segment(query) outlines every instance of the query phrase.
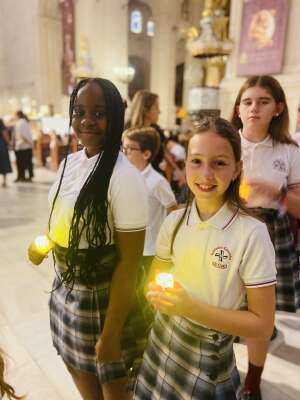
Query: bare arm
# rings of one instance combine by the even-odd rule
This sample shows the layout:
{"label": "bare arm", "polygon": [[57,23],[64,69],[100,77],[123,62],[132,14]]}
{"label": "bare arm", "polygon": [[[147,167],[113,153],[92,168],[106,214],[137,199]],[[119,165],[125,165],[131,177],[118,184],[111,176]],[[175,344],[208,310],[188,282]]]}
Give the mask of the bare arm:
{"label": "bare arm", "polygon": [[296,185],[290,188],[289,188],[288,192],[286,196],[286,200],[287,210],[290,214],[296,218],[300,219],[300,185]]}
{"label": "bare arm", "polygon": [[97,351],[99,359],[104,362],[116,360],[120,359],[120,341],[122,330],[132,303],[136,281],[137,272],[137,268],[139,260],[142,255],[145,231],[137,232],[115,232],[115,239],[119,254],[120,259],[113,276],[110,288],[110,293],[109,302],[105,322],[101,336],[101,348]]}

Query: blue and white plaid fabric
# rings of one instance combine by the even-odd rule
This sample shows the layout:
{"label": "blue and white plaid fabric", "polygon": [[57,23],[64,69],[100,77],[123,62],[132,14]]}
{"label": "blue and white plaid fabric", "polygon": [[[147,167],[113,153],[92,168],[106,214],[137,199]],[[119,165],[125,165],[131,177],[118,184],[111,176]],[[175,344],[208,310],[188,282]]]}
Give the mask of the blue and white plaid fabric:
{"label": "blue and white plaid fabric", "polygon": [[[121,343],[122,355],[121,362],[98,365],[96,357],[95,346],[103,328],[106,312],[108,306],[110,281],[99,282],[88,286],[75,282],[72,292],[68,286],[62,285],[57,277],[53,284],[53,290],[49,300],[51,332],[54,346],[65,362],[76,369],[96,375],[101,383],[127,376],[133,381],[139,369],[153,317],[152,309],[146,301],[141,300],[141,296],[137,291],[136,301],[130,313],[124,326]],[[58,270],[65,268],[60,257],[56,257]]]}
{"label": "blue and white plaid fabric", "polygon": [[295,246],[293,235],[287,214],[281,215],[275,210],[265,209],[257,209],[251,209],[251,212],[266,223],[275,249],[277,274],[276,297],[276,306],[277,310],[291,312],[296,312],[300,307],[300,268],[298,255]]}
{"label": "blue and white plaid fabric", "polygon": [[180,317],[169,317],[158,313],[156,317],[146,350],[144,354],[143,361],[135,388],[134,398],[140,400],[217,400],[235,400],[240,399],[241,392],[240,379],[236,366],[233,350],[233,338],[229,336],[213,330],[207,329]]}

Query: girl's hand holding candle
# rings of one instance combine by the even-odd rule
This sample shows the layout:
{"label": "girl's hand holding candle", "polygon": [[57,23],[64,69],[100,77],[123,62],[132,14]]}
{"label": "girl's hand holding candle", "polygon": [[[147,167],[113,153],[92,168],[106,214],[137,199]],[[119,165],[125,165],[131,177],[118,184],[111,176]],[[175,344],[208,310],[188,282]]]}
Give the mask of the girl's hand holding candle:
{"label": "girl's hand holding candle", "polygon": [[51,240],[49,239],[47,235],[41,235],[43,236],[39,236],[33,241],[32,241],[28,249],[28,257],[31,262],[36,265],[42,264],[41,263],[47,255],[49,251],[53,248],[53,244]]}

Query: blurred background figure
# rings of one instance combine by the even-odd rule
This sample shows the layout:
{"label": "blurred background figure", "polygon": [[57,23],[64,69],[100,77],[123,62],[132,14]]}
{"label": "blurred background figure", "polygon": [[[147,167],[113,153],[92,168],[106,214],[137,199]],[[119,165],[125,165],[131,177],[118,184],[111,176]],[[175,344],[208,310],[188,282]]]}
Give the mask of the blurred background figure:
{"label": "blurred background figure", "polygon": [[149,91],[145,90],[140,90],[135,93],[129,109],[128,116],[128,120],[126,123],[125,128],[136,128],[147,127],[151,126],[157,131],[160,137],[160,147],[156,155],[151,163],[154,168],[159,172],[162,172],[159,165],[163,160],[164,156],[164,148],[165,136],[163,131],[158,124],[159,116],[160,112],[159,103],[159,99],[158,95]]}
{"label": "blurred background figure", "polygon": [[[17,178],[14,182],[31,181],[33,177],[33,164],[32,160],[33,152],[33,139],[29,121],[26,115],[20,110],[16,112],[17,120],[15,124],[13,136],[13,140],[15,153],[16,157],[17,173]],[[26,180],[25,175],[26,171],[28,171],[28,177]]]}
{"label": "blurred background figure", "polygon": [[7,130],[2,119],[0,119],[0,174],[4,176],[3,177],[2,187],[6,187],[6,176],[7,174],[12,172],[11,164],[10,162],[8,149],[9,145],[9,135]]}

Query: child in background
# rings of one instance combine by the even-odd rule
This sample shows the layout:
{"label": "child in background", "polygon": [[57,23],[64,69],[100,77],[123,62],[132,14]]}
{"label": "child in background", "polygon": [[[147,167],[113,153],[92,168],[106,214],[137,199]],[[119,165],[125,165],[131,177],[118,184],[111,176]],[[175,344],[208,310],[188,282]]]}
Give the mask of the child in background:
{"label": "child in background", "polygon": [[148,201],[149,211],[148,224],[146,230],[145,242],[143,256],[143,263],[146,271],[150,265],[155,254],[155,244],[160,227],[168,213],[177,208],[176,199],[168,181],[152,167],[151,163],[160,147],[160,139],[156,129],[149,127],[144,127],[140,128],[129,128],[123,134],[123,150],[129,160],[141,173],[145,180],[148,191]]}
{"label": "child in background", "polygon": [[[295,219],[300,217],[300,149],[289,133],[289,112],[284,92],[279,82],[271,76],[254,76],[247,79],[241,88],[236,99],[232,115],[232,122],[240,132],[242,147],[243,171],[243,181],[248,189],[248,195],[246,195],[246,205],[267,224],[275,248],[277,275],[276,298],[276,307],[278,311],[295,312],[300,309],[300,286],[299,267],[293,234],[288,214]],[[261,400],[260,386],[261,378],[270,342],[247,339],[249,359],[248,373],[245,381],[244,398],[248,400]],[[275,327],[273,335],[275,337],[277,332]]]}
{"label": "child in background", "polygon": [[[213,400],[231,400],[240,399],[241,391],[239,375],[236,366],[233,349],[233,337],[237,335],[255,338],[268,338],[272,333],[274,318],[276,273],[273,247],[265,224],[245,213],[239,195],[239,188],[241,172],[241,144],[239,135],[229,122],[220,118],[203,120],[189,142],[186,164],[187,183],[190,190],[186,208],[172,212],[163,223],[157,241],[156,254],[151,267],[147,297],[158,311],[152,329],[135,389],[135,399],[146,400],[173,400],[190,399]],[[172,271],[174,278],[174,287],[163,288],[153,282],[158,271]],[[239,310],[246,292],[248,299],[248,310]]]}

